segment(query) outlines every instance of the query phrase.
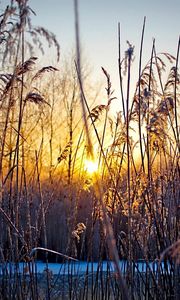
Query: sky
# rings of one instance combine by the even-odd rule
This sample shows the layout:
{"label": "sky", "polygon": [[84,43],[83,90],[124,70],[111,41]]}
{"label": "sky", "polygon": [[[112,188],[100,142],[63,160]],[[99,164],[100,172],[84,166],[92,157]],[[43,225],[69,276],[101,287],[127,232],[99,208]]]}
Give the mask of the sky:
{"label": "sky", "polygon": [[[144,16],[146,16],[146,23],[143,54],[143,63],[146,63],[150,57],[153,37],[156,39],[156,52],[168,52],[176,56],[178,39],[180,32],[180,0],[115,0],[79,0],[80,38],[84,56],[90,65],[96,78],[103,76],[101,69],[101,65],[108,71],[111,76],[113,84],[117,87],[118,77],[118,67],[117,63],[118,57],[118,33],[117,35],[118,21],[121,25],[121,32],[122,54],[127,48],[127,40],[135,46],[135,67],[138,62],[140,42]],[[74,14],[74,7],[73,0],[29,0],[29,5],[36,13],[32,20],[33,25],[40,25],[55,33],[61,47],[61,58],[71,53],[75,43]],[[48,51],[48,58],[51,62],[54,59]],[[4,4],[9,3],[9,0],[2,0],[0,3]],[[138,69],[136,66],[136,72],[135,76],[137,75]]]}
{"label": "sky", "polygon": [[[117,23],[121,22],[122,45],[125,50],[126,46],[126,40],[129,40],[134,46],[138,56],[143,19],[146,15],[146,25],[144,45],[145,56],[151,53],[152,38],[156,38],[156,46],[158,51],[169,51],[175,54],[177,46],[178,38],[180,31],[180,0],[135,0],[79,0],[80,31],[81,35],[81,43],[86,55],[92,63],[98,66],[105,65],[110,66],[117,63],[117,52],[118,48],[117,37]],[[74,30],[74,21],[73,0],[29,0],[30,7],[36,12],[36,16],[33,20],[34,24],[41,25],[47,28],[55,33],[61,46],[62,55],[72,48],[74,44],[75,35]]]}

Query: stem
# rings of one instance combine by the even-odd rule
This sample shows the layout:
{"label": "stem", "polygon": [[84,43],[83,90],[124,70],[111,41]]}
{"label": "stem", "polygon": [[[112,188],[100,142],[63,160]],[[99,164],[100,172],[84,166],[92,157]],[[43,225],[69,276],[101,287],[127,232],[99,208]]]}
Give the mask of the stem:
{"label": "stem", "polygon": [[[130,149],[129,130],[129,103],[130,85],[130,78],[131,72],[130,74],[131,68],[131,55],[128,55],[128,70],[127,89],[126,110],[126,134],[127,152],[127,186],[128,204],[128,227],[129,243],[128,256],[130,264],[130,268],[131,268],[132,258],[132,253],[131,249],[132,243],[131,229],[132,207],[130,189],[131,189],[130,180],[131,175],[130,172]],[[131,275],[131,280],[132,278],[132,273]]]}
{"label": "stem", "polygon": [[54,82],[54,76],[53,79],[53,89],[52,102],[50,114],[50,138],[49,142],[50,152],[50,165],[49,178],[51,183],[53,183],[52,173],[53,163],[53,137],[54,135],[53,120],[54,106],[55,102],[55,98],[54,87],[55,89]]}
{"label": "stem", "polygon": [[[21,129],[23,114],[23,101],[24,81],[24,75],[22,71],[21,80],[21,89],[20,94],[19,113],[18,123],[17,136],[16,145],[15,149],[15,153],[14,162],[17,161],[16,174],[16,183],[15,190],[16,188],[15,195],[14,206],[14,210],[15,224],[18,229],[19,225],[19,192],[20,194],[19,187],[19,167],[20,153],[20,149],[19,145],[21,134]],[[21,57],[21,63],[23,66],[24,60],[24,30],[22,30],[21,35],[22,50]],[[15,237],[15,242],[16,246],[15,250],[16,252],[16,258],[18,258],[18,239],[19,238]]]}
{"label": "stem", "polygon": [[143,170],[145,173],[144,158],[143,154],[142,137],[142,130],[141,125],[142,127],[141,120],[141,92],[140,87],[141,73],[142,57],[143,46],[144,34],[145,27],[146,17],[144,17],[144,21],[143,26],[141,40],[140,52],[139,63],[139,93],[138,92],[139,96],[139,112],[138,116],[139,118],[138,122],[139,126],[139,137],[140,147],[141,157]]}
{"label": "stem", "polygon": [[174,95],[174,102],[175,108],[174,106],[175,115],[176,133],[177,139],[177,143],[179,151],[180,151],[180,147],[179,132],[178,121],[177,104],[177,88],[178,72],[178,64],[179,60],[180,44],[180,36],[179,38],[177,52],[176,61],[175,74],[175,78]]}
{"label": "stem", "polygon": [[[148,105],[147,118],[147,122],[146,126],[148,129],[149,124],[149,120],[150,114],[149,116],[150,108],[150,99],[151,93],[150,95],[151,89],[152,72],[153,56],[154,50],[155,40],[153,40],[153,44],[151,53],[150,66],[149,80],[148,87],[148,94],[149,92],[148,99]],[[147,160],[148,176],[149,180],[151,180],[151,144],[149,132],[147,129]]]}
{"label": "stem", "polygon": [[122,77],[121,59],[121,43],[120,28],[120,23],[118,23],[118,60],[119,76],[119,81],[121,93],[121,95],[122,103],[123,111],[124,121],[126,117],[125,116],[125,108],[124,97],[123,92]]}
{"label": "stem", "polygon": [[80,46],[79,29],[79,25],[78,6],[78,0],[74,0],[75,21],[75,25],[76,41],[76,52],[77,64],[77,68],[78,72],[79,80],[81,83],[82,88],[80,90],[80,95],[82,110],[83,117],[85,129],[88,146],[88,151],[89,153],[93,160],[93,156],[92,145],[89,133],[87,120],[86,113],[85,105],[84,100],[82,93],[83,87],[82,77],[81,68],[81,61]]}

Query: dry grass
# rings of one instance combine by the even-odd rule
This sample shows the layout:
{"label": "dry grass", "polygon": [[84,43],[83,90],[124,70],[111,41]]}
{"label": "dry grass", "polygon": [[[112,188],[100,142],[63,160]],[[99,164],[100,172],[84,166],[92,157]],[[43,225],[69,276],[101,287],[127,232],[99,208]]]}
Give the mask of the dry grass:
{"label": "dry grass", "polygon": [[[92,275],[92,270],[88,266],[85,278],[73,277],[72,273],[53,284],[54,277],[47,272],[42,280],[43,284],[38,285],[36,272],[30,272],[29,276],[4,272],[0,279],[1,299],[13,299],[15,293],[18,299],[43,299],[45,292],[47,299],[100,299],[130,299],[177,299],[179,291],[179,240],[180,218],[179,113],[180,96],[179,89],[180,77],[178,71],[180,42],[178,42],[176,58],[166,52],[157,54],[154,40],[150,59],[144,67],[141,65],[145,24],[144,19],[139,60],[139,75],[132,100],[130,96],[134,47],[128,42],[128,48],[122,59],[119,24],[119,73],[122,109],[115,118],[111,114],[111,103],[116,97],[109,72],[102,67],[102,74],[107,80],[106,90],[107,100],[105,104],[100,102],[97,96],[98,92],[91,88],[90,79],[82,68],[79,40],[77,0],[75,1],[77,54],[72,59],[72,63],[61,63],[61,73],[58,66],[38,67],[38,58],[33,55],[38,46],[43,52],[43,43],[41,37],[45,37],[50,46],[55,46],[59,60],[59,46],[54,35],[42,27],[34,28],[30,19],[31,10],[25,1],[12,1],[1,16],[0,23],[1,44],[3,51],[1,55],[2,71],[0,75],[0,111],[1,115],[0,130],[0,233],[0,270],[5,270],[7,262],[17,262],[25,261],[29,267],[34,258],[31,254],[37,250],[37,257],[46,261],[72,258],[89,262],[98,261],[99,265],[98,273]],[[95,160],[98,164],[98,171],[91,174],[83,167],[86,159]],[[108,269],[104,272],[101,267],[102,260],[113,260],[117,276]],[[146,270],[142,274],[138,269],[138,259],[146,261]],[[119,259],[128,260],[127,269],[122,272],[119,267]],[[159,260],[159,268],[155,270],[149,269],[152,260]],[[65,280],[68,288],[62,291],[61,280]],[[26,41],[27,30],[33,40]]]}

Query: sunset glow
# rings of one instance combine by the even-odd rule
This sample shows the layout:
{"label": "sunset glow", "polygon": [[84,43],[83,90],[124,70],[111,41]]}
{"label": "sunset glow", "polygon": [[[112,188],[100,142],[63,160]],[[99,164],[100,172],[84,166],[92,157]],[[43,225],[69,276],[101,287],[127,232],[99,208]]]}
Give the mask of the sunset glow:
{"label": "sunset glow", "polygon": [[180,113],[180,0],[169,1],[159,0],[144,1],[74,0],[70,1],[60,0],[2,0],[0,7],[0,67],[0,205],[0,299],[56,299],[137,299],[179,299],[180,289],[180,174],[179,169]]}
{"label": "sunset glow", "polygon": [[97,172],[98,168],[98,162],[96,161],[89,160],[85,160],[84,165],[84,170],[90,174],[94,174],[92,173]]}

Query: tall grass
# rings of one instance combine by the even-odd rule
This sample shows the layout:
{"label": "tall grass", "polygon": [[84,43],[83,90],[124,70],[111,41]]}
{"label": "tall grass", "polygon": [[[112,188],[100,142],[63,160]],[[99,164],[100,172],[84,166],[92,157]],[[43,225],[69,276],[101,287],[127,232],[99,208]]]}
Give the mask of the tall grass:
{"label": "tall grass", "polygon": [[[57,49],[57,61],[59,57],[59,45],[53,33],[41,27],[33,27],[31,20],[32,11],[27,1],[12,1],[0,18],[1,46],[3,50],[1,54],[2,72],[0,76],[0,111],[1,115],[0,130],[0,184],[0,291],[1,299],[119,299],[178,299],[180,282],[179,265],[180,187],[179,174],[179,85],[180,79],[178,71],[180,40],[178,42],[176,58],[168,53],[156,53],[155,39],[152,45],[151,56],[146,65],[142,66],[145,19],[142,28],[137,84],[132,98],[132,66],[135,49],[131,43],[127,42],[127,49],[122,57],[120,23],[118,27],[118,61],[121,110],[114,117],[111,113],[111,104],[117,96],[110,74],[102,66],[102,75],[107,80],[106,93],[107,99],[105,104],[100,101],[98,88],[94,87],[83,66],[80,45],[78,2],[75,0],[76,55],[71,58],[71,63],[63,62],[54,66],[38,66],[38,58],[34,55],[38,47],[43,52],[42,38]],[[55,275],[48,267],[50,261],[62,262],[60,273]],[[98,162],[98,170],[92,174],[84,164],[87,159]],[[77,260],[87,261],[85,276],[76,270]],[[46,267],[41,275],[37,273],[37,260],[45,260]],[[118,264],[122,259],[123,265]]]}

